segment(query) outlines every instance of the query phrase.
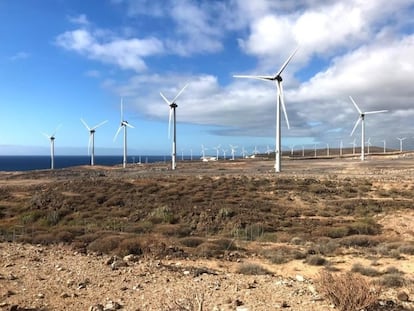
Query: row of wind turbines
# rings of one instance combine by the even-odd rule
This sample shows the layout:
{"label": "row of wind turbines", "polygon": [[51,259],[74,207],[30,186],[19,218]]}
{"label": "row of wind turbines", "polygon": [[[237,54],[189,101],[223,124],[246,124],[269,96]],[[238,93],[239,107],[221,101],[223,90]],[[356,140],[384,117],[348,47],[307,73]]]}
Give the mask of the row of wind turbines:
{"label": "row of wind turbines", "polygon": [[[277,91],[276,106],[276,126],[275,149],[275,163],[274,168],[276,173],[281,172],[281,157],[282,153],[281,146],[281,110],[283,111],[288,129],[290,129],[289,121],[284,100],[284,95],[282,81],[282,74],[298,50],[297,47],[283,64],[277,73],[273,76],[259,75],[234,75],[235,78],[244,78],[261,80],[275,82]],[[176,141],[177,137],[176,130],[176,109],[178,106],[176,102],[179,97],[187,87],[187,83],[170,102],[160,91],[160,95],[169,107],[169,116],[168,135],[171,136],[171,121],[172,123],[172,150],[171,154],[172,160],[172,170],[176,169],[177,146]],[[361,122],[361,160],[365,161],[365,115],[383,113],[389,110],[367,111],[363,112],[351,96],[349,98],[355,107],[359,116],[352,130],[351,137]],[[125,169],[127,162],[127,127],[135,128],[125,120],[123,114],[123,101],[121,98],[121,123],[115,135],[114,142],[122,129],[123,131],[123,166]],[[80,119],[90,134],[88,149],[91,157],[91,165],[94,165],[94,135],[97,128],[105,124],[106,120],[90,128],[85,121]],[[51,168],[54,169],[54,148],[55,132],[51,135],[44,134],[50,139],[51,147]]]}

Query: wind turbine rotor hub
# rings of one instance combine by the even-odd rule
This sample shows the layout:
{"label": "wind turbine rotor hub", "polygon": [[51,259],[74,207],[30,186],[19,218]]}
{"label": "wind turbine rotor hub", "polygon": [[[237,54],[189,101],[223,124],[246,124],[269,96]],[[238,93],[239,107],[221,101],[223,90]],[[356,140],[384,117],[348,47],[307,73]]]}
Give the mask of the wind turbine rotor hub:
{"label": "wind turbine rotor hub", "polygon": [[276,80],[280,82],[284,81],[283,80],[281,76],[279,75],[275,77],[275,81]]}
{"label": "wind turbine rotor hub", "polygon": [[91,134],[95,133],[95,130],[91,130],[90,132]]}
{"label": "wind turbine rotor hub", "polygon": [[176,108],[179,106],[174,102],[169,105],[171,108]]}

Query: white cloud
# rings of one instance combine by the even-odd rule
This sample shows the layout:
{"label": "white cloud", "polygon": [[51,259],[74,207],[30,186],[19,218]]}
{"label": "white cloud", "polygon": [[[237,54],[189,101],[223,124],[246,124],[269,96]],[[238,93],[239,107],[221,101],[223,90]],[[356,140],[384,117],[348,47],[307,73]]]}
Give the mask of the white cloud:
{"label": "white cloud", "polygon": [[26,59],[30,57],[30,54],[26,52],[22,51],[19,52],[10,57],[10,60],[13,61],[21,60]]}
{"label": "white cloud", "polygon": [[88,19],[86,15],[85,14],[81,14],[77,16],[69,16],[68,18],[71,23],[83,26],[86,26],[90,24]]}
{"label": "white cloud", "polygon": [[143,39],[131,38],[130,39],[116,38],[105,39],[97,35],[92,34],[90,31],[83,29],[79,29],[72,31],[68,31],[59,35],[56,39],[56,44],[65,49],[74,51],[91,59],[118,66],[122,69],[129,69],[140,72],[146,69],[144,58],[164,52],[164,47],[161,41],[155,38],[151,37]]}

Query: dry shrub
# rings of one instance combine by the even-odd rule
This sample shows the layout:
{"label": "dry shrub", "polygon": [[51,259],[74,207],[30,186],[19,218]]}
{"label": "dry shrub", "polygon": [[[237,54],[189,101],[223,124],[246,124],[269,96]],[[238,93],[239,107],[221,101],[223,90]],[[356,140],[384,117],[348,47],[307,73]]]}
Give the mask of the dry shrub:
{"label": "dry shrub", "polygon": [[120,256],[124,256],[132,254],[135,255],[142,255],[142,253],[143,253],[141,244],[142,244],[140,239],[136,237],[131,237],[125,239],[120,242],[117,248],[117,252]]}
{"label": "dry shrub", "polygon": [[318,278],[317,283],[320,292],[336,307],[341,311],[352,311],[365,309],[374,306],[381,294],[381,287],[374,285],[366,280],[364,277],[348,272],[347,273],[335,274],[325,271],[321,271]]}
{"label": "dry shrub", "polygon": [[91,242],[87,247],[89,251],[108,254],[112,252],[117,248],[119,244],[122,239],[120,236],[114,235],[108,235],[110,236],[105,236],[101,238],[99,238]]}
{"label": "dry shrub", "polygon": [[205,241],[203,238],[197,237],[186,237],[181,239],[180,238],[180,243],[185,246],[187,247],[194,248],[198,246],[204,242]]}
{"label": "dry shrub", "polygon": [[237,273],[239,273],[245,275],[262,275],[271,274],[271,272],[261,266],[257,264],[249,263],[245,263],[247,264],[242,264],[239,268],[238,266]]}
{"label": "dry shrub", "polygon": [[354,272],[359,273],[366,276],[375,277],[380,276],[382,273],[379,271],[375,269],[370,267],[366,267],[359,263],[355,263],[352,267],[351,271]]}

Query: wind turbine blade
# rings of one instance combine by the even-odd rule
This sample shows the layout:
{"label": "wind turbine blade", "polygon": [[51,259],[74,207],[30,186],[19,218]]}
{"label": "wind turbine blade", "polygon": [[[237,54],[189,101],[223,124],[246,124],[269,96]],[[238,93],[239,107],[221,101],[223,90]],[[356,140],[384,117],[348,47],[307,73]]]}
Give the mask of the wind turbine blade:
{"label": "wind turbine blade", "polygon": [[359,114],[363,114],[363,113],[358,106],[351,96],[349,96],[350,99],[356,108],[359,113]]}
{"label": "wind turbine blade", "polygon": [[361,117],[359,117],[355,124],[353,129],[350,135],[351,136],[352,136],[357,127],[361,121],[362,120]]}
{"label": "wind turbine blade", "polygon": [[89,130],[94,130],[108,122],[108,120],[106,120],[102,122],[95,126],[91,129]]}
{"label": "wind turbine blade", "polygon": [[261,76],[245,75],[233,75],[234,78],[246,78],[262,80],[274,80],[274,77],[272,76]]}
{"label": "wind turbine blade", "polygon": [[279,71],[276,75],[276,77],[281,75],[281,74],[289,63],[293,57],[296,53],[299,48],[300,47],[297,47],[285,62],[282,66]]}
{"label": "wind turbine blade", "polygon": [[126,126],[132,128],[136,128],[134,126],[128,123],[124,123],[125,125]]}
{"label": "wind turbine blade", "polygon": [[62,124],[59,124],[56,128],[52,135],[49,137],[54,137],[58,130],[61,128]]}
{"label": "wind turbine blade", "polygon": [[168,138],[170,138],[171,128],[171,122],[173,109],[171,108],[170,107],[169,116],[168,131]]}
{"label": "wind turbine blade", "polygon": [[170,103],[169,101],[160,91],[160,94],[161,96],[168,105],[171,105],[171,101]]}
{"label": "wind turbine blade", "polygon": [[123,126],[120,126],[117,131],[114,137],[113,141],[115,141],[117,137],[122,129]]}
{"label": "wind turbine blade", "polygon": [[173,102],[177,101],[176,100],[186,88],[188,85],[189,84],[186,84],[175,97],[172,101]]}
{"label": "wind turbine blade", "polygon": [[52,138],[51,137],[51,136],[43,132],[42,131],[42,135],[43,135],[48,139]]}
{"label": "wind turbine blade", "polygon": [[374,114],[379,113],[388,112],[388,110],[382,110],[378,111],[372,111],[366,112],[363,114]]}
{"label": "wind turbine blade", "polygon": [[284,114],[288,129],[290,129],[290,125],[289,122],[285,105],[284,100],[284,96],[282,83],[279,81],[277,81],[278,95],[280,99],[283,112],[284,112]]}
{"label": "wind turbine blade", "polygon": [[81,119],[81,121],[84,125],[89,132],[91,129],[90,127],[89,129],[89,127],[85,121],[81,118],[80,121]]}

